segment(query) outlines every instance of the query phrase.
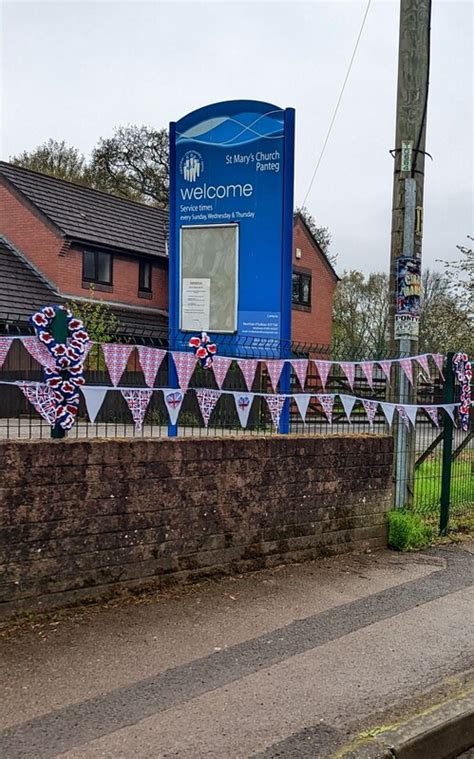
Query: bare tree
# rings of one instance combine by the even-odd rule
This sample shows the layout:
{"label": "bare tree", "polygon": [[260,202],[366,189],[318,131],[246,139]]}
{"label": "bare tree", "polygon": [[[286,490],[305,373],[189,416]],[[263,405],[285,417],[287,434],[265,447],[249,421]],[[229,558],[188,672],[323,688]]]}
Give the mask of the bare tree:
{"label": "bare tree", "polygon": [[457,287],[453,285],[450,277],[444,272],[425,270],[422,279],[422,305],[420,319],[419,349],[424,352],[432,352],[437,351],[444,352],[462,350],[472,355],[474,344],[474,324],[472,312],[472,304],[459,297]]}
{"label": "bare tree", "polygon": [[[474,251],[472,245],[467,246],[457,245],[456,247],[459,251],[461,255],[459,260],[450,262],[443,261],[445,268],[446,275],[452,289],[457,295],[460,301],[473,318],[474,302]],[[473,242],[474,237],[467,235],[467,239]]]}
{"label": "bare tree", "polygon": [[169,191],[169,148],[167,130],[157,130],[144,126],[118,127],[112,137],[100,139],[93,151],[89,163],[76,148],[67,146],[65,142],[50,140],[30,152],[25,151],[17,156],[11,158],[12,163],[59,178],[75,182],[122,197],[160,207],[167,207]]}
{"label": "bare tree", "polygon": [[336,353],[353,360],[384,355],[387,348],[388,307],[389,301],[388,275],[381,273],[371,273],[367,277],[360,271],[353,270],[344,272],[343,276],[336,289],[334,301],[334,348]]}
{"label": "bare tree", "polygon": [[305,206],[296,207],[296,213],[299,213],[303,218],[311,233],[321,249],[324,253],[332,265],[335,265],[337,258],[337,254],[330,253],[329,250],[332,240],[332,235],[327,227],[319,226],[318,225],[315,219]]}
{"label": "bare tree", "polygon": [[[362,272],[352,270],[344,274],[336,289],[334,304],[334,351],[351,359],[382,356],[388,351],[388,317],[389,291],[388,276],[383,273],[372,273],[366,276]],[[422,276],[422,294],[420,314],[419,352],[446,352],[452,350],[462,350],[473,353],[474,326],[472,316],[472,300],[469,307],[458,294],[446,273],[425,269]]]}
{"label": "bare tree", "polygon": [[50,139],[30,152],[24,150],[20,155],[9,158],[13,164],[35,171],[53,176],[57,178],[87,184],[84,175],[86,164],[85,158],[76,148],[67,146],[64,140],[60,142]]}
{"label": "bare tree", "polygon": [[94,149],[88,171],[92,185],[99,189],[124,197],[164,208],[168,206],[169,194],[169,147],[168,134],[165,129],[157,130],[144,126],[118,127],[111,138],[102,138]]}

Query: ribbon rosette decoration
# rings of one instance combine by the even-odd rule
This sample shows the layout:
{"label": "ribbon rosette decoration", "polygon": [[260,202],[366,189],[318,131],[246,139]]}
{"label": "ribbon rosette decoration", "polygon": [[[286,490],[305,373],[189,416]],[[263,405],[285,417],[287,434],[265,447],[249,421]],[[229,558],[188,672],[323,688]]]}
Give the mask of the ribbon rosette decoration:
{"label": "ribbon rosette decoration", "polygon": [[453,356],[453,367],[460,386],[460,399],[459,414],[462,430],[467,432],[469,428],[470,413],[471,405],[471,390],[470,386],[472,381],[472,366],[466,353],[459,352]]}
{"label": "ribbon rosette decoration", "polygon": [[[83,375],[83,365],[84,355],[89,342],[89,336],[84,327],[82,321],[74,316],[70,310],[62,306],[55,305],[44,307],[31,316],[31,321],[38,339],[47,349],[55,361],[55,368],[43,366],[45,384],[53,391],[56,408],[55,422],[64,430],[69,430],[74,425],[78,410],[80,400],[79,389],[85,382]],[[55,340],[50,328],[55,317],[59,311],[65,311],[66,315],[68,334],[67,343],[60,343]]]}
{"label": "ribbon rosette decoration", "polygon": [[217,346],[213,343],[211,343],[210,339],[206,332],[202,332],[200,337],[192,337],[189,341],[188,345],[194,348],[196,357],[198,358],[202,367],[208,369],[212,368],[213,362],[213,357],[217,352]]}

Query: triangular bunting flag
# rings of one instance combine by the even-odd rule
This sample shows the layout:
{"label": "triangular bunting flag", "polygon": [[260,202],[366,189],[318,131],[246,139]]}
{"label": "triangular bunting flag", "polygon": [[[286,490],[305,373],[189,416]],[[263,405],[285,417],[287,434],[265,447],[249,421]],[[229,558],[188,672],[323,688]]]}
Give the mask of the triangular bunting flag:
{"label": "triangular bunting flag", "polygon": [[173,352],[172,354],[177,373],[179,386],[182,391],[186,392],[189,386],[190,381],[196,366],[197,361],[197,357],[195,354],[188,352]]}
{"label": "triangular bunting flag", "polygon": [[291,364],[298,378],[301,387],[304,391],[305,386],[308,367],[308,359],[291,359]]}
{"label": "triangular bunting flag", "polygon": [[12,342],[13,338],[5,337],[0,337],[0,369],[2,368]]}
{"label": "triangular bunting flag", "polygon": [[361,362],[360,365],[363,372],[371,389],[373,389],[373,378],[374,362]]}
{"label": "triangular bunting flag", "polygon": [[251,391],[258,363],[258,360],[254,359],[238,359],[238,364],[241,370],[245,380],[246,386],[249,392]]}
{"label": "triangular bunting flag", "polygon": [[217,385],[221,389],[226,377],[231,364],[232,364],[232,358],[225,357],[219,356],[214,356],[212,366]]}
{"label": "triangular bunting flag", "polygon": [[273,390],[276,392],[278,383],[284,366],[285,362],[284,360],[274,359],[276,360],[267,360],[266,363],[267,369],[271,382]]}
{"label": "triangular bunting flag", "polygon": [[323,390],[325,390],[327,379],[330,372],[332,366],[332,362],[325,361],[321,360],[313,360],[316,367],[320,377]]}
{"label": "triangular bunting flag", "polygon": [[431,377],[428,360],[428,356],[426,353],[425,355],[421,355],[416,357],[416,359],[428,381],[431,381]]}
{"label": "triangular bunting flag", "polygon": [[307,411],[311,397],[311,394],[295,394],[291,397],[293,397],[295,401],[302,419],[305,424]]}
{"label": "triangular bunting flag", "polygon": [[47,368],[52,371],[56,371],[56,361],[43,343],[39,341],[35,335],[30,337],[25,337],[21,338],[21,342],[30,354],[43,368]]}
{"label": "triangular bunting flag", "polygon": [[211,414],[219,399],[222,394],[220,390],[210,389],[198,389],[195,391],[205,426],[207,428]]}
{"label": "triangular bunting flag", "polygon": [[438,369],[440,376],[444,379],[443,369],[444,363],[444,356],[441,354],[437,353],[433,353],[432,355],[431,353],[432,358],[436,365]]}
{"label": "triangular bunting flag", "polygon": [[407,428],[408,430],[410,426],[410,419],[405,406],[401,405],[396,405],[396,409],[400,417]]}
{"label": "triangular bunting flag", "polygon": [[[411,423],[413,427],[415,427],[418,408],[418,405],[409,404],[402,406],[398,407],[400,414],[400,408],[404,408],[406,415],[408,419]],[[403,414],[402,417],[403,419]]]}
{"label": "triangular bunting flag", "polygon": [[48,424],[54,426],[56,422],[56,402],[53,390],[47,386],[40,383],[19,382],[19,386],[25,396],[35,409]]}
{"label": "triangular bunting flag", "polygon": [[286,399],[287,398],[283,395],[274,394],[276,395],[267,395],[265,396],[271,416],[274,427],[278,430],[280,419],[281,413]]}
{"label": "triangular bunting flag", "polygon": [[332,416],[333,408],[335,397],[334,395],[324,394],[318,394],[317,397],[318,400],[321,405],[329,424],[332,425]]}
{"label": "triangular bunting flag", "polygon": [[392,426],[394,413],[395,409],[395,405],[390,403],[384,402],[380,402],[380,405],[386,418],[387,422],[390,428]]}
{"label": "triangular bunting flag", "polygon": [[108,343],[102,343],[101,346],[103,352],[104,358],[110,377],[112,383],[114,387],[118,385],[125,369],[129,358],[134,346],[132,345]]}
{"label": "triangular bunting flag", "polygon": [[413,368],[411,358],[399,359],[400,365],[404,373],[409,381],[412,386],[413,384]]}
{"label": "triangular bunting flag", "polygon": [[356,397],[352,396],[343,395],[339,394],[340,399],[342,404],[347,418],[350,424],[352,423],[351,418],[351,414],[356,401]]}
{"label": "triangular bunting flag", "polygon": [[101,407],[108,389],[107,387],[97,387],[85,385],[81,387],[81,391],[84,397],[88,415],[91,423],[95,422],[98,413]]}
{"label": "triangular bunting flag", "polygon": [[454,426],[457,426],[454,415],[454,409],[456,408],[456,404],[444,404],[441,406],[449,416],[453,422]]}
{"label": "triangular bunting flag", "polygon": [[166,350],[145,346],[137,346],[139,361],[143,371],[145,382],[149,388],[154,387],[158,371],[166,354]]}
{"label": "triangular bunting flag", "polygon": [[391,370],[392,362],[388,360],[383,360],[385,361],[379,361],[377,362],[381,368],[384,373],[386,378],[389,384],[391,380]]}
{"label": "triangular bunting flag", "polygon": [[362,403],[364,408],[366,412],[370,427],[371,430],[373,430],[373,425],[375,417],[377,412],[378,406],[378,402],[372,400],[362,399]]}
{"label": "triangular bunting flag", "polygon": [[180,412],[184,397],[184,393],[179,390],[175,390],[171,391],[165,389],[163,390],[164,396],[164,402],[168,412],[171,425],[176,425],[179,413]]}
{"label": "triangular bunting flag", "polygon": [[338,362],[345,375],[348,381],[351,390],[353,390],[355,375],[355,369],[356,365],[351,362]]}
{"label": "triangular bunting flag", "polygon": [[238,415],[241,426],[245,429],[247,426],[249,415],[254,397],[253,393],[234,392],[233,394]]}
{"label": "triangular bunting flag", "polygon": [[439,414],[438,409],[437,407],[429,406],[424,406],[422,408],[437,428],[439,429],[440,424],[439,423]]}
{"label": "triangular bunting flag", "polygon": [[135,389],[121,389],[121,393],[130,409],[136,430],[140,432],[142,429],[144,417],[152,395],[154,390],[141,388],[137,388]]}

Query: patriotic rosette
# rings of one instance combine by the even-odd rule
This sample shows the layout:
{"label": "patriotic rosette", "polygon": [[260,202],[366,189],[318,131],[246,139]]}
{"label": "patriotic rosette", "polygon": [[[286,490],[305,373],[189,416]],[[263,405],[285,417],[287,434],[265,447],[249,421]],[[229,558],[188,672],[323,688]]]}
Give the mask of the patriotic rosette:
{"label": "patriotic rosette", "polygon": [[213,343],[211,343],[210,339],[206,332],[202,332],[200,337],[192,337],[189,341],[188,345],[194,348],[196,357],[198,358],[202,367],[208,369],[212,367],[213,361],[213,357],[217,352],[217,346]]}
{"label": "patriotic rosette", "polygon": [[[30,320],[39,341],[44,344],[56,363],[56,369],[43,368],[45,385],[53,390],[56,407],[56,422],[63,430],[69,430],[74,425],[78,410],[80,400],[79,387],[85,384],[83,373],[83,365],[84,353],[89,342],[89,337],[81,320],[74,316],[70,310],[62,306],[55,305],[44,307],[34,314]],[[51,328],[53,320],[59,311],[65,311],[67,323],[68,335],[66,344],[57,342],[54,338]]]}
{"label": "patriotic rosette", "polygon": [[466,353],[458,352],[453,357],[453,367],[460,386],[460,396],[459,414],[462,431],[468,431],[469,427],[471,403],[472,365]]}

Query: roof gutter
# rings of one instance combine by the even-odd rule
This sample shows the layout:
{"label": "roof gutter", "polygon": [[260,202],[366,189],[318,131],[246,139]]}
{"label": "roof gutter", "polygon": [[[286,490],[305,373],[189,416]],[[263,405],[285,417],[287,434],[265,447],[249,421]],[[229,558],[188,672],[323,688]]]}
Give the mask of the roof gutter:
{"label": "roof gutter", "polygon": [[97,304],[103,304],[111,307],[133,312],[144,313],[168,317],[168,311],[164,309],[144,307],[109,300],[105,300],[90,298],[83,296],[78,296],[73,294],[63,293],[57,293],[62,299],[78,302]]}
{"label": "roof gutter", "polygon": [[69,241],[70,245],[75,245],[87,247],[104,251],[109,251],[114,254],[127,256],[131,256],[135,258],[146,257],[153,261],[168,262],[168,255],[165,253],[163,254],[147,252],[140,252],[134,249],[118,247],[107,243],[103,243],[82,238],[73,237],[66,234],[66,236]]}

